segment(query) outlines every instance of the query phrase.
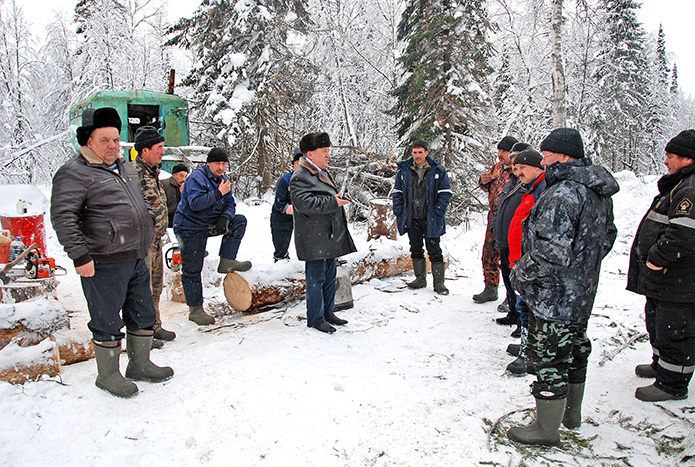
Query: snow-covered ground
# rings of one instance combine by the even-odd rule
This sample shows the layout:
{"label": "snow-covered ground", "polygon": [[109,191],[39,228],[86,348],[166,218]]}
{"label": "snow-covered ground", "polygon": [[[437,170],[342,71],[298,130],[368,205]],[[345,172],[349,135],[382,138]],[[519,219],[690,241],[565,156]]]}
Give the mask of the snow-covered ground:
{"label": "snow-covered ground", "polygon": [[[353,287],[355,307],[339,314],[350,321],[331,336],[306,328],[304,301],[256,315],[227,314],[206,330],[187,320],[186,306],[164,300],[162,307],[164,326],[178,333],[176,340],[151,353],[153,362],[173,367],[176,376],[162,384],[138,383],[141,393],[129,400],[118,399],[94,387],[96,369],[94,360],[64,367],[61,377],[15,386],[0,382],[0,466],[85,465],[169,466],[174,465],[308,466],[625,465],[671,466],[695,461],[695,399],[655,404],[635,400],[634,388],[651,382],[634,376],[634,365],[648,362],[652,352],[645,338],[625,345],[644,331],[643,298],[624,291],[629,250],[637,224],[655,193],[655,178],[639,180],[629,173],[619,173],[621,192],[614,197],[619,238],[605,262],[590,328],[593,346],[580,431],[561,430],[563,445],[553,448],[524,447],[510,443],[505,431],[528,416],[535,404],[528,388],[534,378],[505,376],[504,368],[513,358],[505,354],[512,328],[495,324],[497,303],[475,304],[470,297],[482,289],[480,254],[484,231],[483,215],[473,218],[470,231],[451,227],[442,241],[452,260],[446,275],[451,296],[437,297],[430,287],[416,291],[401,288],[406,276],[373,281]],[[269,227],[270,203],[239,203],[238,210],[249,218],[249,225],[239,258],[252,259],[257,268],[273,263]],[[78,279],[48,225],[49,253],[70,270],[58,288],[60,301],[73,314],[71,326],[86,333],[87,312]],[[364,226],[350,226],[360,249],[368,248]],[[225,300],[221,288],[207,287],[205,300]],[[216,265],[216,245],[209,241],[210,266]],[[128,360],[124,353],[120,363],[123,370]]]}

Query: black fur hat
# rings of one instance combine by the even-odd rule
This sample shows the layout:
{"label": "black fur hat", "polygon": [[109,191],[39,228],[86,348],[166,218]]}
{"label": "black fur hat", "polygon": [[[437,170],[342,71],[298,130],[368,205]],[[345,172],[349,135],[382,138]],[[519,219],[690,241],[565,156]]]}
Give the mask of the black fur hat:
{"label": "black fur hat", "polygon": [[103,107],[97,109],[89,108],[84,110],[82,116],[82,126],[77,129],[77,141],[80,146],[85,146],[93,131],[98,128],[111,127],[115,127],[120,134],[122,126],[121,120],[119,114],[114,108],[108,107]]}
{"label": "black fur hat", "polygon": [[310,133],[302,137],[300,141],[300,149],[303,154],[305,154],[310,151],[313,151],[317,149],[331,146],[331,142],[327,133],[321,133],[318,132],[314,133]]}
{"label": "black fur hat", "polygon": [[553,153],[562,154],[566,155],[574,159],[579,159],[585,157],[583,142],[580,134],[576,129],[568,128],[559,128],[552,131],[542,142],[540,146],[541,151],[549,151]]}
{"label": "black fur hat", "polygon": [[497,149],[505,151],[510,152],[514,144],[518,142],[519,141],[515,138],[511,136],[505,136],[505,137],[501,139],[497,146]]}
{"label": "black fur hat", "polygon": [[141,126],[136,132],[134,140],[134,144],[135,150],[139,153],[142,149],[146,148],[150,148],[156,144],[164,141],[164,137],[152,126]]}
{"label": "black fur hat", "polygon": [[695,159],[695,130],[691,129],[682,131],[676,136],[669,141],[665,148],[666,152],[680,156]]}

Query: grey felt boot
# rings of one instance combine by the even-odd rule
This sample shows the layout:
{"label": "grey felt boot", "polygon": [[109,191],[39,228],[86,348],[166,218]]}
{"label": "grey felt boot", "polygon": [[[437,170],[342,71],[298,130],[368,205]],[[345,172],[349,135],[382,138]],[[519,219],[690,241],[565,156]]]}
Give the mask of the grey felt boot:
{"label": "grey felt boot", "polygon": [[508,437],[513,440],[523,444],[544,445],[556,445],[560,443],[559,429],[565,409],[566,399],[540,399],[536,398],[536,404],[537,412],[536,419],[532,424],[526,427],[513,427],[508,430]]}
{"label": "grey felt boot", "polygon": [[220,257],[220,261],[218,267],[218,273],[223,274],[232,272],[237,271],[247,271],[252,267],[252,263],[249,261],[238,261],[235,259],[224,258]]}
{"label": "grey felt boot", "polygon": [[119,369],[119,359],[121,351],[120,340],[117,346],[108,347],[93,341],[94,345],[95,358],[97,364],[98,374],[95,385],[99,388],[110,393],[115,396],[126,398],[136,395],[138,391],[137,385],[124,378]]}
{"label": "grey felt boot", "polygon": [[415,276],[415,280],[407,283],[407,287],[413,289],[418,289],[426,287],[427,264],[426,259],[413,259],[413,268]]}
{"label": "grey felt boot", "polygon": [[432,264],[433,283],[435,292],[440,295],[449,295],[449,290],[445,286],[445,277],[446,263],[442,262],[436,262]]}
{"label": "grey felt boot", "polygon": [[565,427],[569,429],[580,428],[582,419],[581,413],[582,400],[584,395],[585,383],[570,383],[568,387],[568,396],[565,411],[562,422]]}
{"label": "grey felt boot", "polygon": [[496,301],[498,298],[498,292],[496,286],[485,285],[484,291],[479,294],[474,295],[472,298],[477,303],[483,303],[491,301]]}
{"label": "grey felt boot", "polygon": [[199,306],[189,307],[189,315],[188,319],[194,322],[200,326],[214,324],[215,320],[211,315],[206,314],[202,305]]}
{"label": "grey felt boot", "polygon": [[141,381],[161,382],[170,379],[174,373],[170,367],[159,367],[150,361],[150,355],[152,335],[138,335],[127,333],[127,351],[129,362],[126,371],[125,376],[130,379]]}

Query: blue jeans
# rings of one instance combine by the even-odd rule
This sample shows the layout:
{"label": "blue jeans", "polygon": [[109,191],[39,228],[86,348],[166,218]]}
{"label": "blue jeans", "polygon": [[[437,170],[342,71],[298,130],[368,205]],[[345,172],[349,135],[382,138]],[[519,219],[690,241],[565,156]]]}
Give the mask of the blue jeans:
{"label": "blue jeans", "polygon": [[91,277],[81,277],[81,282],[91,318],[88,325],[95,341],[120,341],[126,336],[121,330],[124,324],[129,331],[145,329],[152,330],[155,324],[155,310],[150,287],[150,274],[144,259],[133,260],[114,263],[95,263],[95,275]]}
{"label": "blue jeans", "polygon": [[[182,263],[182,282],[186,303],[190,307],[203,305],[201,272],[203,268],[206,245],[209,235],[206,229],[205,231],[175,231],[180,246]],[[223,236],[220,247],[219,254],[220,258],[236,259],[240,244],[245,232],[247,221],[244,215],[235,215],[229,225],[229,233]]]}
{"label": "blue jeans", "polygon": [[308,327],[313,327],[322,323],[328,318],[334,315],[333,311],[335,298],[336,284],[336,259],[321,260],[307,261],[305,265],[306,289],[307,321]]}
{"label": "blue jeans", "polygon": [[521,327],[528,328],[529,316],[529,309],[526,303],[522,300],[521,296],[517,296],[516,299],[516,307],[515,305],[516,310],[519,314],[518,320]]}

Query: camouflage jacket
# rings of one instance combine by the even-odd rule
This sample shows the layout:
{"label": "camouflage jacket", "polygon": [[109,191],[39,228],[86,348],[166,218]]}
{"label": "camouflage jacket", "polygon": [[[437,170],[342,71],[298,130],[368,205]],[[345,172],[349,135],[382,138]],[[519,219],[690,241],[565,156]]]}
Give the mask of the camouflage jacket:
{"label": "camouflage jacket", "polygon": [[142,189],[145,197],[149,203],[155,216],[155,242],[158,242],[161,237],[166,234],[166,230],[168,226],[168,219],[167,200],[165,192],[159,180],[159,174],[160,170],[159,166],[151,167],[147,164],[138,156],[133,163],[137,171]]}
{"label": "camouflage jacket", "polygon": [[618,183],[606,169],[593,165],[589,159],[584,158],[562,163],[554,163],[546,168],[546,190],[538,199],[523,225],[522,256],[511,273],[512,284],[535,315],[545,320],[567,324],[585,322],[590,316],[598,285],[601,261],[613,246],[617,232],[613,219],[613,206],[611,196],[619,191]]}
{"label": "camouflage jacket", "polygon": [[504,185],[510,180],[511,174],[511,167],[503,165],[502,162],[497,162],[491,169],[489,173],[493,176],[492,180],[487,184],[483,184],[481,179],[479,177],[479,187],[484,191],[488,193],[488,200],[490,208],[490,212],[494,214],[497,208]]}

